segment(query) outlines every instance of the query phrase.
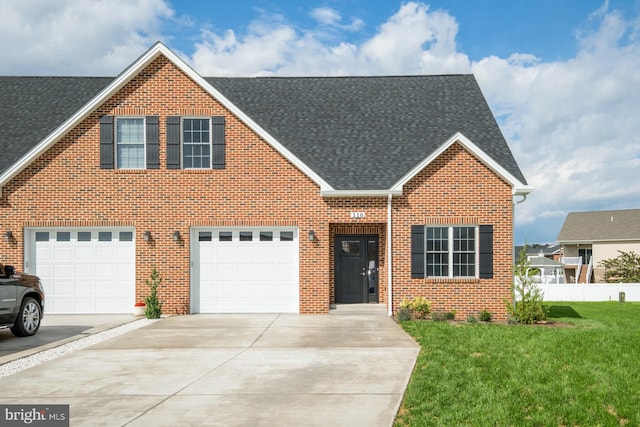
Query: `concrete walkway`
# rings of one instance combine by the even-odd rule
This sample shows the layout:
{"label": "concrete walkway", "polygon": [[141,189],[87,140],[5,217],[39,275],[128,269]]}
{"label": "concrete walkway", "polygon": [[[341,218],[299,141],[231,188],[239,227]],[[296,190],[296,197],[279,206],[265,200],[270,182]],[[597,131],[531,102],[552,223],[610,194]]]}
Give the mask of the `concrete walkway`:
{"label": "concrete walkway", "polygon": [[416,360],[420,348],[392,319],[376,314],[348,314],[337,316],[273,315],[197,315],[169,317],[147,326],[52,361],[4,378],[0,390],[0,404],[70,404],[71,425],[138,426],[388,426],[392,424]]}

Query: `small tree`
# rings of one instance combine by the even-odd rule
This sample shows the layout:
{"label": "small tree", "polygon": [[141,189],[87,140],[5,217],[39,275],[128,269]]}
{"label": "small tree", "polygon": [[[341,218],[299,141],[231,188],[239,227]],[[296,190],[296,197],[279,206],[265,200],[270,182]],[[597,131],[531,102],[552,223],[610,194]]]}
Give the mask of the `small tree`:
{"label": "small tree", "polygon": [[543,291],[533,282],[533,278],[535,271],[530,266],[526,253],[526,246],[520,251],[518,259],[514,267],[514,273],[515,279],[512,288],[513,302],[506,301],[506,308],[511,320],[517,323],[531,324],[537,321],[545,320],[547,315],[547,309],[543,304]]}
{"label": "small tree", "polygon": [[159,319],[161,316],[161,312],[162,304],[159,299],[157,294],[157,290],[160,285],[162,281],[162,277],[158,271],[154,266],[153,268],[150,277],[151,278],[146,280],[146,285],[150,287],[150,294],[145,299],[146,308],[145,309],[145,314],[148,319]]}
{"label": "small tree", "polygon": [[604,260],[599,262],[599,266],[604,267],[605,269],[605,280],[610,283],[640,283],[640,255],[632,251],[630,252],[618,251],[620,255],[615,258]]}

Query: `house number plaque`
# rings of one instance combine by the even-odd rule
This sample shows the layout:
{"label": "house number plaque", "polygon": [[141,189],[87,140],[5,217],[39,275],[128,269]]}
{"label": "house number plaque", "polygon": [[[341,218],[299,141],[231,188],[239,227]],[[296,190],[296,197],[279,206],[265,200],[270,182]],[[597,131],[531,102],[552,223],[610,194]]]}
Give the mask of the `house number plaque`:
{"label": "house number plaque", "polygon": [[350,215],[351,218],[365,218],[365,212],[351,212]]}

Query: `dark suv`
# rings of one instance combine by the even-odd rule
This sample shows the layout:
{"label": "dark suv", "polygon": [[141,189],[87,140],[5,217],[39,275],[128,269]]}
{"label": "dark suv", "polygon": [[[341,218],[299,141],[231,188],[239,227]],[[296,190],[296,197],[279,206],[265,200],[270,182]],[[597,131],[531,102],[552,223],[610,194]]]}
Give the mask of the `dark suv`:
{"label": "dark suv", "polygon": [[22,273],[16,273],[13,266],[5,265],[0,264],[0,327],[10,327],[12,332],[16,336],[20,337],[33,336],[38,330],[43,316],[44,304],[44,290],[38,277]]}

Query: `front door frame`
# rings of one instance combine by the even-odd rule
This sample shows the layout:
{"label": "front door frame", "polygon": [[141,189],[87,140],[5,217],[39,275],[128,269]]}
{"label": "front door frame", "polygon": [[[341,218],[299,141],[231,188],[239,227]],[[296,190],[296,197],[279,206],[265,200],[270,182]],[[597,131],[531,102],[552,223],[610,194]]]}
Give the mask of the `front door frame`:
{"label": "front door frame", "polygon": [[[336,234],[334,238],[334,286],[336,303],[379,303],[379,280],[378,276],[380,259],[379,252],[379,234]],[[346,252],[342,250],[343,242],[351,242],[358,245],[359,249],[357,253],[350,253],[348,248]]]}

